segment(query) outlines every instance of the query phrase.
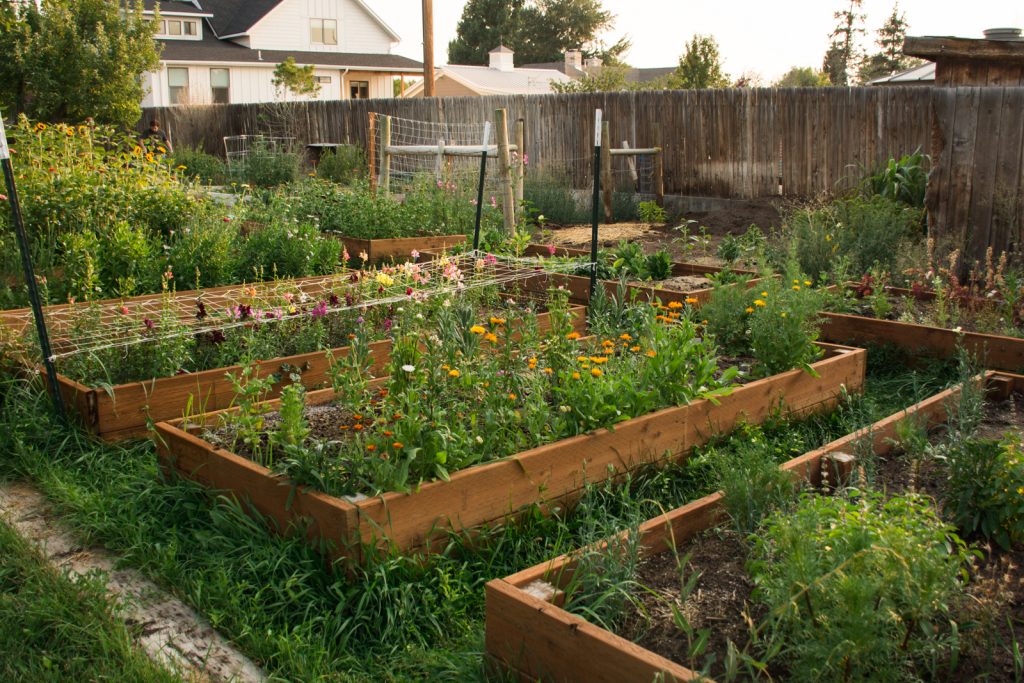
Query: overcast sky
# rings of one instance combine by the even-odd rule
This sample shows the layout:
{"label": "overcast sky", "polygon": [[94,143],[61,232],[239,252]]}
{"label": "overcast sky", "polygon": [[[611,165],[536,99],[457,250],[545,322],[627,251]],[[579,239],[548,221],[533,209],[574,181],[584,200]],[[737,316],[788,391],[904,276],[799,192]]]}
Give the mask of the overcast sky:
{"label": "overcast sky", "polygon": [[[833,12],[846,2],[839,0],[631,0],[603,0],[604,7],[616,15],[614,31],[603,37],[610,44],[625,33],[634,43],[625,60],[636,67],[675,66],[686,41],[694,33],[712,34],[718,40],[726,71],[733,75],[754,71],[770,82],[795,65],[820,67],[834,21]],[[910,35],[953,35],[980,38],[985,27],[1024,26],[1024,0],[901,0],[898,4],[908,19]],[[420,60],[422,56],[421,0],[367,0],[368,4],[404,39],[395,52]],[[448,42],[453,38],[465,0],[434,0],[435,56],[438,64],[446,63]],[[863,0],[863,12],[867,15],[868,41],[874,41],[874,32],[892,12],[893,0]]]}

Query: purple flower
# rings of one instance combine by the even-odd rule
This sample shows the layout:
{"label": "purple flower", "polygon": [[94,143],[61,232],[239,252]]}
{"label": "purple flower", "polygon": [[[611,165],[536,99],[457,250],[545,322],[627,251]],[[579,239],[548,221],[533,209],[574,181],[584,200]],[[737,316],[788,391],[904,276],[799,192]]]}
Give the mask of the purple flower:
{"label": "purple flower", "polygon": [[354,299],[351,293],[346,293],[345,298],[346,305],[347,307],[351,307],[354,303]]}
{"label": "purple flower", "polygon": [[392,327],[393,323],[391,319],[389,318],[390,319],[385,319],[383,323],[383,330],[386,332],[390,331]]}
{"label": "purple flower", "polygon": [[356,323],[361,325],[362,324],[366,321],[365,320],[362,316],[358,316],[356,320]]}
{"label": "purple flower", "polygon": [[197,312],[195,316],[199,321],[207,317],[208,314],[205,306],[202,301],[197,301]]}
{"label": "purple flower", "polygon": [[310,314],[313,319],[317,319],[322,317],[326,315],[327,311],[327,303],[324,301],[320,301],[310,312]]}
{"label": "purple flower", "polygon": [[340,301],[337,295],[332,293],[329,297],[329,302],[331,306],[338,306],[340,302]]}
{"label": "purple flower", "polygon": [[252,309],[251,305],[246,304],[242,304],[238,306],[239,318],[244,320],[252,317]]}
{"label": "purple flower", "polygon": [[147,317],[143,320],[144,325],[147,330],[151,331],[155,329],[155,325],[154,321]]}

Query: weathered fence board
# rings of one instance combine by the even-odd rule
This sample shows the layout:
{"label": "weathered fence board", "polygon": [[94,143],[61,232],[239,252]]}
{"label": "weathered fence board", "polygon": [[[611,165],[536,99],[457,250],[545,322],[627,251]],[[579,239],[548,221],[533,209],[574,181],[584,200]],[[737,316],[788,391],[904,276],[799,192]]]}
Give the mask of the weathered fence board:
{"label": "weathered fence board", "polygon": [[224,136],[260,133],[295,137],[300,143],[348,142],[366,146],[369,112],[431,122],[480,123],[492,117],[495,108],[507,108],[510,120],[524,118],[530,169],[565,168],[578,188],[589,185],[593,110],[602,107],[614,140],[628,139],[636,147],[654,147],[653,124],[660,123],[663,137],[665,191],[674,194],[751,198],[779,195],[780,175],[783,195],[813,196],[852,186],[864,169],[881,164],[891,156],[929,148],[931,136],[931,89],[925,88],[798,88],[794,89],[738,89],[416,99],[349,100],[324,102],[189,106],[145,111],[143,121],[159,116],[178,147],[195,146],[221,154]]}

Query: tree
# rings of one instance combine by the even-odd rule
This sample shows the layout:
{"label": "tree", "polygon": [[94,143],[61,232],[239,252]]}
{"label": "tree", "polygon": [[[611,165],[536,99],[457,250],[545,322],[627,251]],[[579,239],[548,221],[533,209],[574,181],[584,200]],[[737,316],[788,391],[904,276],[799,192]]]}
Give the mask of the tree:
{"label": "tree", "polygon": [[722,70],[718,46],[713,36],[704,36],[696,34],[690,40],[675,72],[670,76],[668,84],[671,89],[725,88],[729,86],[730,82],[728,77]]}
{"label": "tree", "polygon": [[612,64],[603,66],[594,73],[589,73],[577,80],[566,82],[551,82],[553,92],[564,93],[588,93],[597,92],[620,91],[635,89],[627,80],[627,75],[630,67],[622,64]]}
{"label": "tree", "polygon": [[291,92],[296,95],[314,97],[319,94],[320,86],[316,79],[314,65],[298,66],[293,56],[288,56],[286,60],[278,64],[274,70],[272,83],[279,93]]}
{"label": "tree", "polygon": [[839,86],[851,85],[852,77],[862,60],[862,52],[858,45],[858,35],[862,35],[866,32],[863,26],[865,15],[858,13],[863,0],[848,0],[849,4],[846,9],[835,12],[834,16],[838,23],[836,27],[830,35],[831,43],[824,59],[822,68],[828,75],[832,84]]}
{"label": "tree", "polygon": [[860,75],[861,81],[867,81],[896,73],[912,67],[917,61],[910,58],[903,54],[903,45],[908,25],[905,14],[900,12],[897,3],[883,26],[878,30],[876,43],[881,51],[871,55],[864,63],[861,69]]}
{"label": "tree", "polygon": [[614,15],[603,9],[599,0],[468,0],[457,27],[457,37],[449,43],[448,61],[454,64],[487,65],[489,51],[501,44],[514,51],[516,64],[561,61],[565,52],[571,49],[582,49],[587,57],[600,56],[607,61],[613,61],[630,47],[627,39],[621,39],[609,48],[596,43],[597,36],[613,26]]}
{"label": "tree", "polygon": [[828,74],[823,71],[816,71],[810,67],[793,67],[778,80],[773,84],[777,87],[813,87],[826,86],[831,85]]}
{"label": "tree", "polygon": [[0,102],[13,112],[48,121],[80,121],[92,116],[97,122],[133,126],[141,115],[141,101],[145,94],[141,79],[143,73],[158,69],[159,51],[155,40],[156,22],[144,16],[142,0],[121,3],[108,0],[43,0],[39,3],[0,0]]}

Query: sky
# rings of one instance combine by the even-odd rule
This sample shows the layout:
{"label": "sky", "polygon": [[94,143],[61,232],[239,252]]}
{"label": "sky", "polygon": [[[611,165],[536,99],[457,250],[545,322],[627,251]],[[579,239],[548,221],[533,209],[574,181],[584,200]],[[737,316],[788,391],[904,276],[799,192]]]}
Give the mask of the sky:
{"label": "sky", "polygon": [[[754,71],[768,84],[794,66],[820,67],[835,20],[832,14],[846,2],[840,0],[632,0],[603,0],[603,6],[616,15],[614,30],[601,37],[609,45],[625,33],[634,43],[625,60],[635,67],[674,66],[692,33],[712,34],[718,41],[726,72],[734,76]],[[981,38],[983,29],[1006,26],[1024,27],[1024,0],[900,0],[899,5],[909,24],[908,35],[950,35]],[[403,39],[394,52],[422,61],[421,0],[365,0]],[[447,43],[454,38],[465,0],[434,0],[435,58],[437,65],[447,62]],[[866,14],[867,48],[874,48],[875,31],[892,12],[893,0],[864,0],[861,11]]]}

